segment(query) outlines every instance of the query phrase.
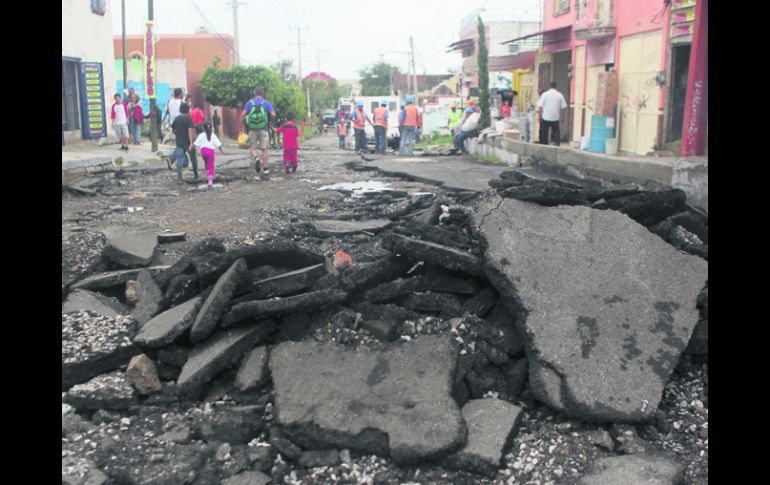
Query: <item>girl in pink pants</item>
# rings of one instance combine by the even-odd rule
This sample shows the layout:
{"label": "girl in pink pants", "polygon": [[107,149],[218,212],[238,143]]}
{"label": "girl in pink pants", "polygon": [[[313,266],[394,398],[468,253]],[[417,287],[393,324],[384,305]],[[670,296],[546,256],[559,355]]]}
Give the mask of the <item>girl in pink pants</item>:
{"label": "girl in pink pants", "polygon": [[194,142],[194,145],[200,149],[202,157],[205,163],[205,167],[208,178],[208,187],[212,189],[214,176],[215,158],[215,151],[217,147],[223,155],[225,154],[221,143],[216,134],[212,134],[211,124],[207,122],[204,125],[204,132],[200,133]]}

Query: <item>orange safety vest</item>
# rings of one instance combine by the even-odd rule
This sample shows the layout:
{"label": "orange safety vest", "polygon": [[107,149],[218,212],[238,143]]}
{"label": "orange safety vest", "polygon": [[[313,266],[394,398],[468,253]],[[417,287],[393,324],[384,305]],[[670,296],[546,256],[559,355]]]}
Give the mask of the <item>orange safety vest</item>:
{"label": "orange safety vest", "polygon": [[355,110],[355,115],[354,128],[359,129],[364,129],[365,127],[365,113],[361,110]]}
{"label": "orange safety vest", "polygon": [[386,108],[381,106],[374,110],[374,126],[380,126],[387,127],[387,120],[386,116],[387,110]]}
{"label": "orange safety vest", "polygon": [[408,104],[405,108],[404,126],[417,126],[418,122],[418,108],[412,104]]}
{"label": "orange safety vest", "polygon": [[346,134],[346,124],[344,123],[338,123],[338,135],[341,136],[347,135]]}

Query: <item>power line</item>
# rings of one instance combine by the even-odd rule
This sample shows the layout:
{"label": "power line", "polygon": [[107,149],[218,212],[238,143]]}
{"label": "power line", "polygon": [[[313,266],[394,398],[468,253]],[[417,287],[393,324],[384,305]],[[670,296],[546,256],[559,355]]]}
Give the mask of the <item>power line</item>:
{"label": "power line", "polygon": [[[215,34],[217,38],[222,44],[226,49],[230,49],[231,47],[224,38],[213,25],[198,6],[194,0],[190,0],[190,2],[197,11],[203,20],[207,25]],[[252,65],[252,63],[246,59],[238,52],[237,55],[237,64],[247,64]]]}

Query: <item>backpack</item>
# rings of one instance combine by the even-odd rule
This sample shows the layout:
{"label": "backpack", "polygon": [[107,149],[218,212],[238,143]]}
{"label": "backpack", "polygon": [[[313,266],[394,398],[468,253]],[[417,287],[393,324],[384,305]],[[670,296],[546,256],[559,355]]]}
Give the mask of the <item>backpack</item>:
{"label": "backpack", "polygon": [[261,100],[259,104],[252,102],[252,107],[246,117],[246,121],[248,128],[253,129],[263,129],[267,127],[268,116],[266,111],[263,106],[264,100]]}

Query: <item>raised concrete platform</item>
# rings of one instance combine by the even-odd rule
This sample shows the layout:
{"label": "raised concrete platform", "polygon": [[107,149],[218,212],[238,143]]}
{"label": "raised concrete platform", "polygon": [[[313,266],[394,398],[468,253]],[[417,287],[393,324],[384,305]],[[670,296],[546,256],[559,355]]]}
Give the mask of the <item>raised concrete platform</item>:
{"label": "raised concrete platform", "polygon": [[532,143],[500,137],[495,137],[479,145],[478,139],[472,139],[468,144],[468,150],[472,153],[479,155],[495,154],[506,162],[514,153],[522,163],[527,164],[527,159],[531,159],[531,163],[552,170],[557,170],[571,176],[586,179],[597,179],[615,183],[625,183],[632,182],[643,184],[651,182],[671,186],[676,158],[668,158],[612,156],[575,149],[568,146],[554,146]]}

